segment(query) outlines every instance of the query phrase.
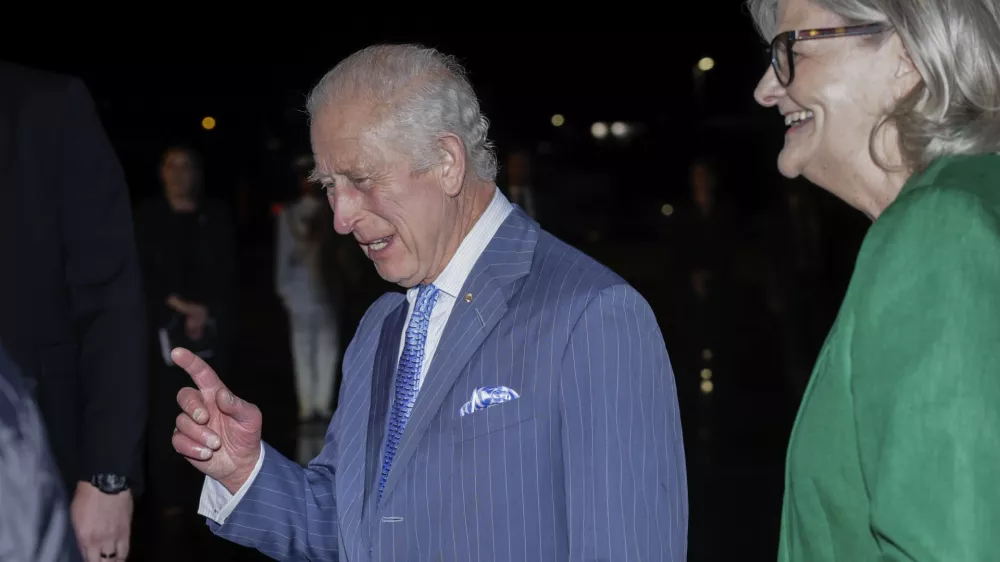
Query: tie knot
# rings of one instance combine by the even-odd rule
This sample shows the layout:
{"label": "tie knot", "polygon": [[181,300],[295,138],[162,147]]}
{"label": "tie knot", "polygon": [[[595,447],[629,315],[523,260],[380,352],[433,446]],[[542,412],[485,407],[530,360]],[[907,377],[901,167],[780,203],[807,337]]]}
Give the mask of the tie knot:
{"label": "tie knot", "polygon": [[426,285],[422,285],[418,291],[418,294],[416,299],[415,308],[422,310],[425,310],[429,307],[433,307],[439,292],[439,290],[434,284],[428,284]]}

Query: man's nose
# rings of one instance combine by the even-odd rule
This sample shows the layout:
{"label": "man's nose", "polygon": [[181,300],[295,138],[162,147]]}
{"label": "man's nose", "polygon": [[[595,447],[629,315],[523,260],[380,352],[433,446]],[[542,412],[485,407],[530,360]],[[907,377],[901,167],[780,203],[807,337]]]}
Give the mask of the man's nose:
{"label": "man's nose", "polygon": [[333,195],[329,198],[334,214],[334,227],[336,232],[342,235],[346,235],[352,232],[361,215],[362,206],[361,195],[358,191],[349,186],[338,186],[333,189]]}

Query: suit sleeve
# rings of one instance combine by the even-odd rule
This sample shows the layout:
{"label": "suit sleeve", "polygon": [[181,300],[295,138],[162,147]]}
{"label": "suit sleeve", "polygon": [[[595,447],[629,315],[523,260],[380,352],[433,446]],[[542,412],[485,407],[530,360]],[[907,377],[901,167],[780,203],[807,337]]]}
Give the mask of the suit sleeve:
{"label": "suit sleeve", "polygon": [[560,401],[571,562],[634,560],[681,561],[685,560],[688,513],[685,461],[675,383],[668,355],[653,313],[640,295],[627,285],[611,286],[594,296],[574,326],[561,364]]}
{"label": "suit sleeve", "polygon": [[321,454],[305,468],[283,456],[269,445],[264,444],[263,461],[258,474],[222,525],[208,519],[208,526],[216,535],[280,560],[338,561],[338,538],[335,493],[335,471],[334,464],[336,445],[332,428],[327,434],[327,441]]}
{"label": "suit sleeve", "polygon": [[89,93],[81,81],[73,80],[67,92],[62,110],[62,151],[54,165],[59,166],[58,205],[60,232],[65,260],[65,276],[71,302],[72,317],[80,343],[79,372],[82,380],[83,424],[79,479],[88,480],[93,473],[110,473],[129,476],[137,492],[142,487],[141,455],[147,412],[147,375],[144,304],[128,192],[124,176],[116,155],[104,131]]}
{"label": "suit sleeve", "polygon": [[973,195],[956,190],[936,189],[913,193],[884,215],[887,228],[877,230],[870,259],[881,265],[866,282],[868,297],[857,321],[852,343],[856,421],[865,481],[870,495],[870,526],[885,561],[993,560],[1000,549],[1000,487],[996,475],[1000,462],[1000,244],[1000,222],[995,212],[986,209]]}

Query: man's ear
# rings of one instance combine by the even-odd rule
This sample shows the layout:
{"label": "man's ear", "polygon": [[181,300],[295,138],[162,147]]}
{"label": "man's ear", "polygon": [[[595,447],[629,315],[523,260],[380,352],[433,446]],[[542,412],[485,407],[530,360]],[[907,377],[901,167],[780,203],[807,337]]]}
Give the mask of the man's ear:
{"label": "man's ear", "polygon": [[442,155],[442,160],[438,168],[439,180],[447,195],[451,197],[456,197],[460,193],[464,183],[466,166],[466,154],[464,144],[460,138],[453,134],[446,134],[438,140]]}

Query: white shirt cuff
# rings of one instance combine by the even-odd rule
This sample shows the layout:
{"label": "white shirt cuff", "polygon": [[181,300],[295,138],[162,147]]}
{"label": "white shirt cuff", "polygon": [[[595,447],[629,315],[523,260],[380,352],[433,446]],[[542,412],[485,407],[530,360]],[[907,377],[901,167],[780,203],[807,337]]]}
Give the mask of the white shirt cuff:
{"label": "white shirt cuff", "polygon": [[238,504],[254,481],[261,468],[264,458],[264,449],[263,442],[261,442],[261,451],[257,462],[250,476],[234,496],[222,484],[208,476],[205,478],[198,511],[199,515],[206,517],[222,525]]}

